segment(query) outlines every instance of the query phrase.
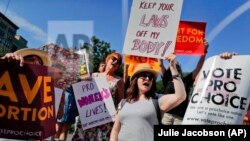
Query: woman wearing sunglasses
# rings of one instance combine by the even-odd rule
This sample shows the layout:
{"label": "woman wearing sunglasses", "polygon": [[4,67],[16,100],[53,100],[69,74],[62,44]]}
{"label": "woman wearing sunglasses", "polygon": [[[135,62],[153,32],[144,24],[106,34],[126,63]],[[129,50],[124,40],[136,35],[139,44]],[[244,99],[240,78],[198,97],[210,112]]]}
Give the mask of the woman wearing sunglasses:
{"label": "woman wearing sunglasses", "polygon": [[160,124],[158,122],[157,113],[154,105],[155,101],[159,106],[159,110],[166,112],[173,108],[185,100],[186,96],[185,88],[176,68],[176,57],[174,54],[170,54],[166,59],[169,61],[170,65],[171,72],[173,76],[174,80],[175,93],[167,95],[164,95],[156,99],[156,86],[157,72],[153,70],[149,64],[140,64],[136,66],[134,71],[130,79],[131,82],[126,94],[127,94],[126,102],[119,111],[116,118],[110,137],[110,141],[118,141],[116,140],[123,141],[153,141],[153,136],[154,138],[153,131],[154,125]]}
{"label": "woman wearing sunglasses", "polygon": [[[122,55],[118,53],[112,53],[108,55],[105,60],[105,71],[100,73],[94,73],[93,72],[92,77],[98,77],[98,75],[102,73],[105,74],[109,87],[114,103],[115,107],[117,107],[121,99],[123,99],[124,95],[124,83],[122,78],[116,75],[116,73],[119,69],[120,66],[122,62]],[[108,141],[110,136],[111,130],[113,125],[113,121],[112,123],[109,123],[99,126],[85,130],[82,130],[80,122],[78,120],[77,128],[73,136],[73,137],[72,141],[86,140],[91,141]]]}

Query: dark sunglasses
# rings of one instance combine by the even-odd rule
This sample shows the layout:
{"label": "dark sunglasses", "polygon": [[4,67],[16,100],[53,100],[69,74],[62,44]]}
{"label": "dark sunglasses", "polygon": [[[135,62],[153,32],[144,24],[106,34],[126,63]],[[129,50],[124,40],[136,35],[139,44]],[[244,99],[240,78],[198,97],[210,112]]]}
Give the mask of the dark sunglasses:
{"label": "dark sunglasses", "polygon": [[148,76],[148,78],[150,81],[153,80],[154,77],[152,73],[142,73],[138,75],[140,79],[141,77],[144,81]]}
{"label": "dark sunglasses", "polygon": [[113,56],[111,56],[111,58],[113,62],[117,61],[118,64],[121,64],[121,60]]}

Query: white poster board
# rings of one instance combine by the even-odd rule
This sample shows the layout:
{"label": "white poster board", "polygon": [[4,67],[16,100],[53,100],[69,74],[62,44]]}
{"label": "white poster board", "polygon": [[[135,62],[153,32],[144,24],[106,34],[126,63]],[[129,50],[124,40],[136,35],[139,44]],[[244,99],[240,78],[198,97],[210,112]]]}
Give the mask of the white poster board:
{"label": "white poster board", "polygon": [[62,93],[63,95],[63,90],[59,88],[55,87],[54,86],[55,96],[55,109],[56,117],[57,117],[59,106],[61,101]]}
{"label": "white poster board", "polygon": [[114,118],[116,111],[114,104],[108,85],[105,75],[100,74],[96,77],[95,77],[90,81],[82,81],[78,83],[72,84],[75,96],[77,106],[79,113],[82,126],[83,130],[98,126],[112,121]]}
{"label": "white poster board", "polygon": [[243,118],[247,110],[249,104],[250,98],[250,55],[243,55],[241,56],[233,56],[232,59],[222,59],[218,56],[212,57],[206,60],[201,71],[193,93],[190,99],[189,104],[184,117],[182,124],[194,124],[217,125],[242,124]]}
{"label": "white poster board", "polygon": [[123,53],[132,55],[148,57],[155,58],[165,58],[169,54],[174,52],[174,50],[176,39],[178,27],[180,19],[181,12],[183,0],[133,0],[129,22],[124,44],[123,49]]}

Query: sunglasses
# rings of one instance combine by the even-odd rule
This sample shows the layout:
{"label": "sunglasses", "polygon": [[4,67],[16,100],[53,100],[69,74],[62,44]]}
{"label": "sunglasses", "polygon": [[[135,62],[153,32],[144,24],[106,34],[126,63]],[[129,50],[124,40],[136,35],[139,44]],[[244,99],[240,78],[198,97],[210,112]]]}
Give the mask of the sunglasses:
{"label": "sunglasses", "polygon": [[150,81],[153,80],[154,77],[152,73],[141,73],[140,75],[139,73],[139,78],[142,78],[144,81],[147,77]]}
{"label": "sunglasses", "polygon": [[121,64],[121,60],[113,56],[111,56],[111,58],[113,62],[117,61],[118,64]]}

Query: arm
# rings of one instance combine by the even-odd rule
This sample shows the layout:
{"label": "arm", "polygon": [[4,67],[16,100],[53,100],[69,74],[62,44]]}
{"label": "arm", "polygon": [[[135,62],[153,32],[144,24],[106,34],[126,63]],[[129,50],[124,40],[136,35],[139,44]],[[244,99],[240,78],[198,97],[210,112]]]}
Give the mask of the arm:
{"label": "arm", "polygon": [[219,54],[220,58],[224,59],[228,59],[233,58],[231,57],[239,54],[235,52],[230,53],[226,52],[223,52],[225,53],[221,53],[220,56]]}
{"label": "arm", "polygon": [[166,69],[165,68],[163,63],[163,59],[159,59],[159,63],[160,69],[162,80],[164,87],[166,87],[168,83],[169,80],[170,82],[172,78],[170,68]]}
{"label": "arm", "polygon": [[192,75],[192,80],[194,81],[199,73],[204,63],[207,52],[209,45],[207,41],[206,40],[205,38],[204,40],[205,51],[204,55],[201,56],[195,69],[193,70]]}
{"label": "arm", "polygon": [[123,79],[125,85],[126,83],[126,82],[128,79],[128,71],[129,65],[124,63],[124,68]]}
{"label": "arm", "polygon": [[[176,93],[164,95],[160,98],[159,103],[160,109],[165,112],[166,112],[175,107],[185,100],[186,98],[186,93],[184,85],[182,80],[180,76],[173,79],[174,86],[175,92]],[[176,67],[176,56],[174,54],[170,54],[167,58],[170,64],[170,69],[173,76],[178,74],[178,71]]]}
{"label": "arm", "polygon": [[110,141],[118,141],[118,135],[120,131],[121,127],[121,125],[120,120],[118,115],[117,113],[115,120],[115,122],[112,128],[112,130],[110,136]]}
{"label": "arm", "polygon": [[123,79],[120,79],[117,84],[118,88],[117,89],[118,103],[119,102],[124,98],[124,84],[125,86]]}
{"label": "arm", "polygon": [[158,59],[160,68],[160,72],[162,77],[164,76],[166,70],[163,63],[163,59]]}

